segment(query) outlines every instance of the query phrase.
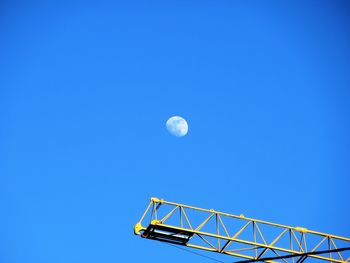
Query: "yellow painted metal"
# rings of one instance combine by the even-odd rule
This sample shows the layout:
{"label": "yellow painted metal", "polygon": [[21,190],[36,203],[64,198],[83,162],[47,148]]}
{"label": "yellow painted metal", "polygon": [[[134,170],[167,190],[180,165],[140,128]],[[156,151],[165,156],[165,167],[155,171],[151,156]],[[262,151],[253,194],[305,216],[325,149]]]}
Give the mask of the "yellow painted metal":
{"label": "yellow painted metal", "polygon": [[[220,212],[213,209],[205,209],[167,201],[153,197],[141,218],[134,228],[134,233],[144,238],[148,238],[172,243],[198,249],[215,252],[245,259],[248,262],[261,261],[273,263],[278,262],[293,262],[300,263],[309,258],[331,262],[341,263],[350,262],[350,238],[343,237],[310,230],[303,227],[294,227],[246,217],[242,214],[238,216],[232,214]],[[150,219],[148,226],[141,226],[148,214]],[[200,213],[203,217],[199,222],[195,220],[195,213]],[[215,221],[211,228],[207,226],[213,221]],[[231,227],[235,228],[233,233]],[[265,228],[263,232],[262,227]]]}
{"label": "yellow painted metal", "polygon": [[134,227],[134,233],[135,235],[139,235],[142,229],[144,231],[145,229],[146,231],[146,229],[142,227],[141,223],[138,222]]}

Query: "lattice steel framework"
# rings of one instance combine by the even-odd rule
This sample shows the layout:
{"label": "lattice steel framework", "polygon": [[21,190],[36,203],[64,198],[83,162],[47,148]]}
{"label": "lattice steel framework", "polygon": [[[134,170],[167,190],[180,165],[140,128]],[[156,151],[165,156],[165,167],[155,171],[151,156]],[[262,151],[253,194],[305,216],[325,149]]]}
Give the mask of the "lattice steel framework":
{"label": "lattice steel framework", "polygon": [[[152,198],[140,220],[134,227],[134,233],[142,237],[208,251],[216,252],[241,258],[240,262],[250,262],[261,261],[273,263],[282,262],[300,263],[308,259],[341,263],[350,262],[350,239],[342,237],[309,230],[301,227],[293,227],[269,222],[245,217],[244,215],[235,215],[219,212],[212,209],[206,209],[170,202],[156,198]],[[148,216],[150,221],[146,227],[142,225]]]}

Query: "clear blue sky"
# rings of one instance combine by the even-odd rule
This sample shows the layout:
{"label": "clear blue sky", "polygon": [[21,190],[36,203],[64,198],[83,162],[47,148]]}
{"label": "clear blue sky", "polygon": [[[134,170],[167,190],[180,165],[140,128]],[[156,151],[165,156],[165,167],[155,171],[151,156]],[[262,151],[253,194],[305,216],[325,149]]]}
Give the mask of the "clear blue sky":
{"label": "clear blue sky", "polygon": [[[152,196],[185,203],[290,225],[296,225],[344,236],[350,236],[349,188],[350,174],[350,6],[348,1],[330,1],[190,1],[162,1],[122,3],[116,1],[71,3],[71,1],[19,3],[3,1],[0,7],[0,262],[8,263],[133,262],[206,262],[206,260],[161,244],[135,237],[132,229]],[[165,122],[171,115],[181,115],[189,122],[189,134],[177,139],[166,131]]]}

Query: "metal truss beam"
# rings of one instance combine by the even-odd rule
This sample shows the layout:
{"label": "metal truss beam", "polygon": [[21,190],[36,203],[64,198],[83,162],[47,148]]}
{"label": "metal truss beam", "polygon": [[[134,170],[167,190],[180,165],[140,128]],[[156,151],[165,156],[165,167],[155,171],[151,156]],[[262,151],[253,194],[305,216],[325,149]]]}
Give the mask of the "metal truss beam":
{"label": "metal truss beam", "polygon": [[[210,209],[205,209],[167,201],[156,198],[152,198],[140,220],[134,227],[134,233],[144,238],[152,239],[203,250],[215,252],[245,259],[237,262],[244,263],[261,261],[273,263],[277,262],[294,263],[301,263],[308,259],[340,263],[350,262],[350,239],[343,237],[314,231],[301,227],[293,227],[245,217],[244,215],[235,215],[221,212]],[[146,217],[150,217],[147,226],[141,225],[146,221]]]}

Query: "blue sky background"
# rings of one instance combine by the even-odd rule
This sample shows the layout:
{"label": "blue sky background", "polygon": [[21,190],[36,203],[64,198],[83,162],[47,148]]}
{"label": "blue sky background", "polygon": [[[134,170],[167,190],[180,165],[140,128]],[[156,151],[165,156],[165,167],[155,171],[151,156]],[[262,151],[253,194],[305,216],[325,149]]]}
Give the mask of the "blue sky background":
{"label": "blue sky background", "polygon": [[[349,188],[350,164],[350,5],[347,1],[215,1],[96,2],[70,4],[71,1],[22,3],[3,1],[0,7],[0,261],[8,263],[111,262],[202,262],[206,260],[158,243],[133,236],[132,227],[139,219],[151,196],[155,196],[178,202],[239,214],[289,225],[295,225],[343,236],[350,236]],[[165,122],[171,115],[181,115],[189,122],[189,134],[177,139],[166,131]]]}

